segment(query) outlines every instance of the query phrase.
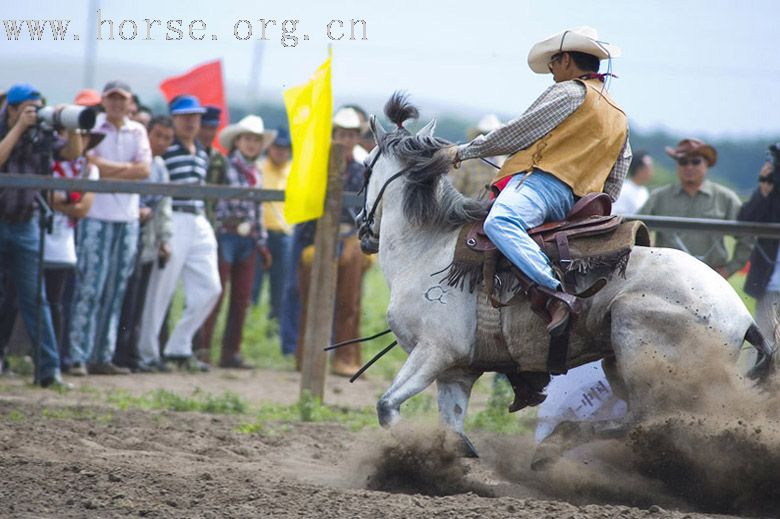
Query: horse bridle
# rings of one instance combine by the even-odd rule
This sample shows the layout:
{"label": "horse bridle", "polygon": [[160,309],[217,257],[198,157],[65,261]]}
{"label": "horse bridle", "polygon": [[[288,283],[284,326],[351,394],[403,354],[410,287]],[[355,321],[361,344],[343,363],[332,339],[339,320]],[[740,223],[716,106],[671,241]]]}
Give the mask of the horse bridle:
{"label": "horse bridle", "polygon": [[374,167],[381,154],[381,148],[378,148],[377,153],[366,168],[364,182],[361,191],[363,194],[363,209],[360,216],[359,227],[359,238],[368,237],[377,241],[379,240],[379,235],[374,232],[373,227],[375,214],[381,200],[386,189],[390,183],[407,173],[411,168],[407,167],[392,175],[382,186],[374,202],[370,211],[368,211],[367,200],[367,193],[371,175]]}

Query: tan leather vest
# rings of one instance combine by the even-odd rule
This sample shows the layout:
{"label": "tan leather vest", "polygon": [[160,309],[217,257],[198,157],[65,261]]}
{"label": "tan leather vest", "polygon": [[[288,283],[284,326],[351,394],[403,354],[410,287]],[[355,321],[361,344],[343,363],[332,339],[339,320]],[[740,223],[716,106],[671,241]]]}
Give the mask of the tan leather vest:
{"label": "tan leather vest", "polygon": [[508,176],[537,169],[550,173],[571,187],[576,196],[583,196],[588,193],[603,191],[604,184],[618,158],[626,139],[628,128],[627,117],[603,89],[603,83],[597,79],[583,80],[576,79],[586,87],[586,96],[582,104],[556,128],[526,148],[515,153],[508,158],[493,181],[495,183]]}

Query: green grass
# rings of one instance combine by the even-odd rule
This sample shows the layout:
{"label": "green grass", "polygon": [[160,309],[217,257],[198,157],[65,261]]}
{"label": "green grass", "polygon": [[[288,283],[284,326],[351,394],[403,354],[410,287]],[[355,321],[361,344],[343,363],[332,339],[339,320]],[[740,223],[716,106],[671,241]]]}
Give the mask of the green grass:
{"label": "green grass", "polygon": [[4,419],[10,422],[18,422],[22,421],[25,417],[23,413],[16,409],[12,409],[5,415]]}
{"label": "green grass", "polygon": [[376,424],[376,412],[371,408],[356,409],[324,404],[309,395],[305,394],[295,405],[265,404],[255,413],[253,421],[240,424],[237,429],[240,432],[248,434],[261,433],[272,431],[281,424],[300,422],[331,423],[338,423],[356,431]]}
{"label": "green grass", "polygon": [[139,396],[133,395],[128,392],[119,390],[113,391],[106,396],[106,401],[122,410],[133,408],[152,410],[165,410],[181,412],[201,412],[215,414],[242,414],[247,412],[248,404],[236,394],[228,391],[220,395],[215,395],[196,389],[189,397],[170,391],[162,389],[158,389]]}
{"label": "green grass", "polygon": [[44,407],[40,414],[45,418],[57,420],[78,420],[91,421],[105,424],[110,422],[115,418],[112,412],[99,412],[93,409],[84,408],[80,407]]}

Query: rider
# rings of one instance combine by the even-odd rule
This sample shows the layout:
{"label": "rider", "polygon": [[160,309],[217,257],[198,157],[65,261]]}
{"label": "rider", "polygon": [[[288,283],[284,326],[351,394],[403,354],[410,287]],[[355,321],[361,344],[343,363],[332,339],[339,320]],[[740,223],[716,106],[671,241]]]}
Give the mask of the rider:
{"label": "rider", "polygon": [[484,225],[485,232],[495,245],[523,274],[517,273],[525,292],[546,311],[550,320],[547,330],[552,337],[567,333],[571,314],[576,316],[577,298],[564,292],[562,283],[556,276],[547,257],[526,231],[547,221],[563,220],[571,209],[576,199],[592,192],[606,192],[613,201],[617,199],[631,160],[627,117],[606,92],[604,81],[609,74],[598,74],[600,60],[620,56],[619,48],[598,40],[597,31],[588,26],[564,31],[534,45],[529,53],[528,64],[535,73],[552,73],[555,84],[547,89],[523,114],[506,125],[463,145],[448,149],[449,156],[456,167],[461,160],[510,154],[491,184],[498,194]]}

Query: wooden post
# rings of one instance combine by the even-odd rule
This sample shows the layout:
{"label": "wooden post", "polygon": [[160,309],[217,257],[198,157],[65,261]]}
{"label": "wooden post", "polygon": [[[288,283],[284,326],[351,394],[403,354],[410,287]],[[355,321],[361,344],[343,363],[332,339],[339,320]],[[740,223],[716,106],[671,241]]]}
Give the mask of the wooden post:
{"label": "wooden post", "polygon": [[332,144],[329,157],[327,189],[323,216],[318,220],[315,238],[315,252],[311,269],[304,336],[302,344],[303,350],[301,373],[301,397],[307,391],[314,397],[323,400],[327,363],[327,352],[323,350],[330,342],[332,334],[337,276],[338,259],[337,255],[339,226],[342,202],[343,173],[346,167],[346,151],[341,144]]}

